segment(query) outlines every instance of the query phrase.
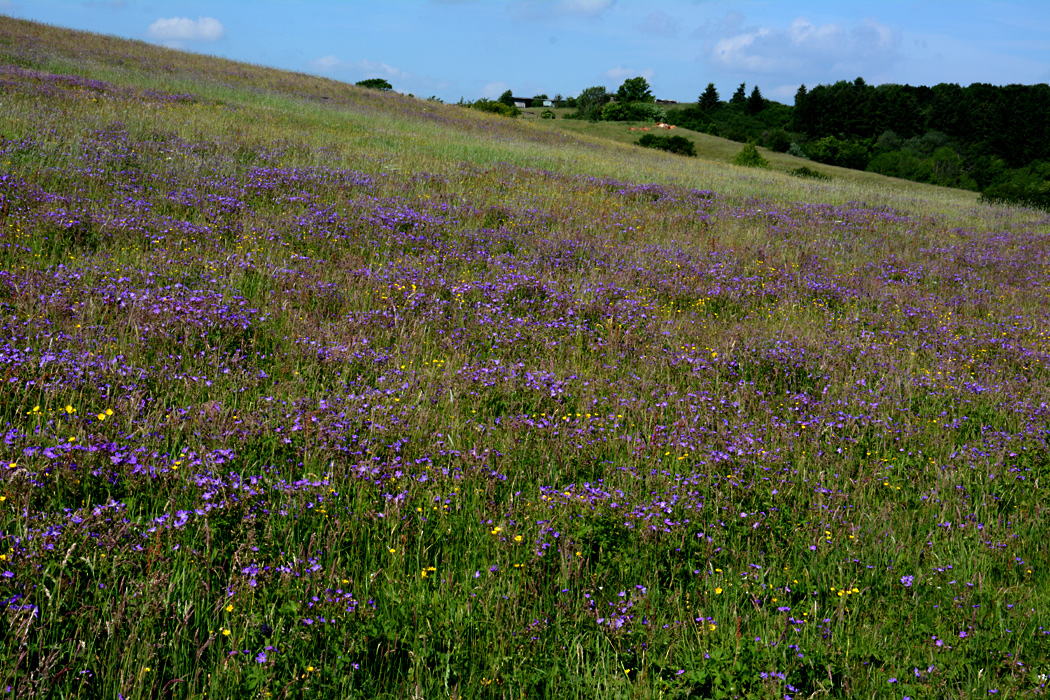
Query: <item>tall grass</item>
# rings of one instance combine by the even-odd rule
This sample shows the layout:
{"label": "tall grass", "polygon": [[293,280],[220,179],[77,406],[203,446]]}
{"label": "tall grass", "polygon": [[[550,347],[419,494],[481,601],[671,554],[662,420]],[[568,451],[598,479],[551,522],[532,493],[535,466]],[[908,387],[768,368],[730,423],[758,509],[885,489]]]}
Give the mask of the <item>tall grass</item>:
{"label": "tall grass", "polygon": [[3,465],[0,504],[1,685],[14,697],[950,697],[1043,695],[1050,652],[1046,530],[1049,220],[1033,211],[977,206],[966,194],[855,181],[811,181],[673,157],[399,96],[377,96],[349,85],[0,19],[0,280]]}

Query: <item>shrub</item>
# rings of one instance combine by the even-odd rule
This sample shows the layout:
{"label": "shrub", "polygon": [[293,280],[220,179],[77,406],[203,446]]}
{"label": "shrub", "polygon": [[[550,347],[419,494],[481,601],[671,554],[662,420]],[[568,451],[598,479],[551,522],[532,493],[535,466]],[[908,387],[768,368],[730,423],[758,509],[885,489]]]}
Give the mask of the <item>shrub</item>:
{"label": "shrub", "polygon": [[387,80],[379,78],[372,78],[357,82],[355,86],[383,91],[392,91],[393,87]]}
{"label": "shrub", "polygon": [[769,166],[768,162],[758,151],[755,143],[749,143],[733,158],[732,163],[741,166],[766,168]]}
{"label": "shrub", "polygon": [[655,104],[639,102],[626,103],[616,102],[605,105],[601,112],[601,120],[606,121],[644,121],[661,122],[665,120],[667,116],[665,110]]}
{"label": "shrub", "polygon": [[790,134],[781,127],[764,132],[762,136],[762,145],[773,151],[782,153],[787,152],[792,143]]}
{"label": "shrub", "polygon": [[690,156],[696,156],[696,152],[694,144],[684,137],[676,135],[674,136],[660,136],[652,134],[644,134],[636,143],[644,147],[662,150],[681,155]]}
{"label": "shrub", "polygon": [[787,154],[799,158],[809,160],[809,157],[804,148],[796,142],[792,142],[787,150]]}
{"label": "shrub", "polygon": [[540,115],[542,119],[548,119],[552,120],[557,118],[555,114],[551,109],[545,109]]}
{"label": "shrub", "polygon": [[815,170],[811,169],[806,166],[802,166],[789,171],[789,174],[798,177],[808,178],[822,180],[831,180],[830,176]]}
{"label": "shrub", "polygon": [[465,105],[473,109],[497,114],[513,118],[520,116],[521,110],[516,107],[506,105],[500,102],[491,100],[481,99]]}

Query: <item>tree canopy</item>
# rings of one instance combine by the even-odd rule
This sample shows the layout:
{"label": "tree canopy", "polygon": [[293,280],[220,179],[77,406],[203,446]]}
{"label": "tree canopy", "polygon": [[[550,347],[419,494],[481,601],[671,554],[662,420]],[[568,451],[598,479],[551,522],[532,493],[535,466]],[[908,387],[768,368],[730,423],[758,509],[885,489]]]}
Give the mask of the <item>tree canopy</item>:
{"label": "tree canopy", "polygon": [[604,86],[595,86],[584,89],[576,99],[578,117],[595,121],[600,119],[603,106],[610,101],[611,97],[607,90]]}
{"label": "tree canopy", "polygon": [[654,102],[655,99],[651,92],[649,83],[642,76],[626,79],[617,91],[616,96],[617,101],[622,103],[643,102]]}

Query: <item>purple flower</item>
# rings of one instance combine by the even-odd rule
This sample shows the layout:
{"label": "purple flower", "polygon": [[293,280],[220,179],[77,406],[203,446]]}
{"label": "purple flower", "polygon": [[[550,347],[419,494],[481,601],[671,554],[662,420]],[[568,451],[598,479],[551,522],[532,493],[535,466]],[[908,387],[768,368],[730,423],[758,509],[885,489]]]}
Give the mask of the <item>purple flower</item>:
{"label": "purple flower", "polygon": [[260,651],[256,658],[256,663],[262,664],[267,662],[267,656],[265,651]]}
{"label": "purple flower", "polygon": [[900,578],[900,583],[906,587],[910,587],[913,583],[915,577],[911,575],[907,575]]}

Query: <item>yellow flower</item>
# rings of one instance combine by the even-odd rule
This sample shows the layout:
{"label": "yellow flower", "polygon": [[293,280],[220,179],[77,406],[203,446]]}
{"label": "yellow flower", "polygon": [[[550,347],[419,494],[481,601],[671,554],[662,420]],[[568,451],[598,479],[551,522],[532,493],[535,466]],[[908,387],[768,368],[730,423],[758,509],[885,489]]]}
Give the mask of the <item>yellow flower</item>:
{"label": "yellow flower", "polygon": [[514,537],[514,541],[519,543],[522,541],[522,537],[521,535],[517,535]]}
{"label": "yellow flower", "polygon": [[498,535],[501,531],[501,528],[497,526],[497,527],[490,531],[490,534],[494,535]]}
{"label": "yellow flower", "polygon": [[108,416],[112,416],[113,414],[113,410],[108,408],[107,408],[105,412],[106,415]]}
{"label": "yellow flower", "polygon": [[388,550],[390,554],[394,554],[396,553],[396,549],[394,548],[389,548]]}
{"label": "yellow flower", "polygon": [[231,604],[228,604],[225,609],[228,612],[232,612],[234,608],[234,607],[231,602]]}
{"label": "yellow flower", "polygon": [[722,592],[724,590],[720,587],[716,587],[715,591],[716,595],[720,595]]}
{"label": "yellow flower", "polygon": [[223,629],[221,633],[225,636],[229,636],[231,634],[231,630],[227,629]]}
{"label": "yellow flower", "polygon": [[103,421],[107,418],[105,413],[100,413],[98,414],[97,415],[97,419],[101,421]]}
{"label": "yellow flower", "polygon": [[71,414],[75,412],[75,409],[70,405],[65,406],[65,410],[67,414]]}

